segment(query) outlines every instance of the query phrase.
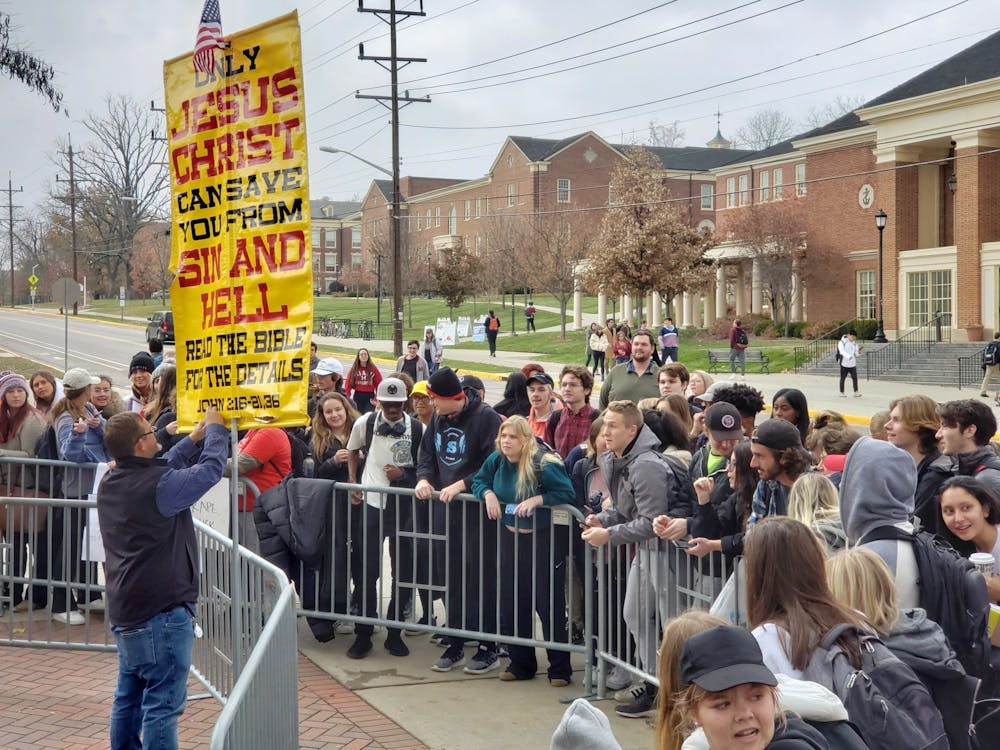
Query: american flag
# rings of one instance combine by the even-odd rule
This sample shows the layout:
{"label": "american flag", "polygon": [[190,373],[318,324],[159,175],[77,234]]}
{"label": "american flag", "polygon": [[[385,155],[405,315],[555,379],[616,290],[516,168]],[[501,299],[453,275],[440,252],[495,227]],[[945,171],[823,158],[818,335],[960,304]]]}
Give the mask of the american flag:
{"label": "american flag", "polygon": [[219,48],[225,48],[229,45],[224,41],[222,33],[220,12],[218,0],[206,0],[203,9],[195,43],[193,55],[193,63],[195,70],[207,74],[211,74],[215,64],[215,56],[214,49]]}

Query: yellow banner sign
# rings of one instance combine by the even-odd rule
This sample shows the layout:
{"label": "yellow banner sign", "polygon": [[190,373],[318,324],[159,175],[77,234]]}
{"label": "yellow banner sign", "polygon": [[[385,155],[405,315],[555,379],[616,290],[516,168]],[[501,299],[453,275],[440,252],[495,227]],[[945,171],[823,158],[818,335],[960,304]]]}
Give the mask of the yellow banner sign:
{"label": "yellow banner sign", "polygon": [[305,108],[300,33],[295,12],[228,37],[229,49],[218,50],[213,74],[195,72],[190,54],[165,62],[164,71],[172,210],[171,269],[176,275],[171,288],[178,373],[177,411],[182,427],[192,427],[211,405],[243,426],[306,424],[309,351],[313,314],[311,241],[306,152]]}

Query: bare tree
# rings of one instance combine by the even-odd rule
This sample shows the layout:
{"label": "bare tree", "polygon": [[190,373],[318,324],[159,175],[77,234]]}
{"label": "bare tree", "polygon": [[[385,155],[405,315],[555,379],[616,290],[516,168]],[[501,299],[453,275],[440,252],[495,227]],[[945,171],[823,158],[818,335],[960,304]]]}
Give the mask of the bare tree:
{"label": "bare tree", "polygon": [[603,217],[597,247],[590,255],[589,266],[583,275],[586,282],[613,295],[628,293],[643,299],[651,292],[659,292],[669,298],[679,292],[697,289],[708,282],[712,274],[712,265],[703,258],[708,239],[688,224],[680,209],[670,202],[670,193],[662,178],[662,165],[648,149],[634,148],[627,151],[627,158],[612,172],[611,183],[614,199]]}
{"label": "bare tree", "polygon": [[544,291],[554,296],[559,302],[562,338],[566,339],[566,310],[574,292],[577,272],[590,254],[599,228],[595,219],[589,214],[578,215],[572,224],[564,217],[557,215],[544,215],[524,217],[524,239],[516,258],[516,267],[521,272],[517,275],[532,289]]}
{"label": "bare tree", "polygon": [[17,79],[48,100],[55,111],[60,111],[63,95],[54,85],[55,71],[51,66],[28,52],[13,46],[10,36],[11,16],[6,13],[0,13],[0,72],[13,79]]}
{"label": "bare tree", "polygon": [[823,126],[837,119],[843,115],[859,108],[866,102],[864,95],[837,95],[833,101],[821,106],[814,106],[810,108],[803,122],[805,129],[809,130]]}
{"label": "bare tree", "polygon": [[[77,209],[78,231],[89,232],[96,237],[94,250],[88,254],[92,267],[101,268],[111,295],[116,280],[128,286],[133,237],[140,223],[166,214],[168,175],[163,165],[165,145],[150,139],[150,132],[162,126],[157,114],[125,95],[111,95],[105,101],[106,111],[101,115],[89,114],[83,123],[94,139],[75,153],[75,170],[79,184],[77,188]],[[62,189],[56,198],[64,215],[69,213],[69,191]],[[68,175],[68,159],[65,148],[61,147],[56,161]]]}
{"label": "bare tree", "polygon": [[20,271],[17,275],[19,286],[26,289],[28,277],[34,272],[40,278],[39,293],[44,298],[48,293],[49,289],[56,280],[71,276],[72,262],[72,248],[69,233],[64,232],[45,215],[44,210],[38,209],[33,213],[40,218],[30,218],[19,221],[15,247],[15,262]]}
{"label": "bare tree", "polygon": [[747,119],[743,126],[736,131],[735,137],[739,147],[754,150],[761,150],[769,147],[791,136],[795,131],[795,121],[785,113],[776,109],[766,108],[757,111]]}
{"label": "bare tree", "polygon": [[660,125],[657,120],[653,119],[649,123],[649,128],[648,145],[656,147],[678,147],[682,146],[685,138],[685,131],[681,129],[678,121],[664,125]]}
{"label": "bare tree", "polygon": [[[768,204],[757,204],[741,209],[730,227],[735,240],[746,248],[750,256],[759,263],[765,294],[774,313],[782,310],[785,326],[785,335],[789,335],[790,312],[797,290],[792,280],[794,270],[801,278],[806,275],[806,256],[805,252],[806,226],[805,217],[797,207],[787,201]],[[810,265],[822,265],[818,258],[810,258]]]}
{"label": "bare tree", "polygon": [[134,288],[147,295],[155,291],[161,291],[165,294],[172,282],[173,276],[169,268],[171,249],[168,222],[148,222],[139,227],[132,241],[132,261],[130,274]]}

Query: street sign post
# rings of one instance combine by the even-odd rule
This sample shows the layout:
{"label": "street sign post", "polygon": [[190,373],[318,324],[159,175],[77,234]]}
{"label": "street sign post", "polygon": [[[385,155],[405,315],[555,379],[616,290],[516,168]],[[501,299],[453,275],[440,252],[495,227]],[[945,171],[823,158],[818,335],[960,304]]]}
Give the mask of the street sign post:
{"label": "street sign post", "polygon": [[125,286],[120,286],[119,291],[119,303],[121,314],[121,321],[124,322],[124,312],[126,300],[126,290]]}
{"label": "street sign post", "polygon": [[79,284],[73,278],[61,278],[53,285],[52,292],[53,299],[60,304],[64,319],[64,370],[68,370],[68,330],[69,310],[82,300]]}

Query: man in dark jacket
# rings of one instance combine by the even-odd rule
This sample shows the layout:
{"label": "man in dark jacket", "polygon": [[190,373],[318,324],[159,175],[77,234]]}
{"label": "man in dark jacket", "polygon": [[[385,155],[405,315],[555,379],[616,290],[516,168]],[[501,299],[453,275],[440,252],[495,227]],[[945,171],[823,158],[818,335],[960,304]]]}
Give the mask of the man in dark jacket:
{"label": "man in dark jacket", "polygon": [[[426,389],[435,402],[436,412],[423,435],[419,452],[415,496],[421,500],[430,500],[434,491],[439,488],[438,500],[448,505],[458,494],[471,492],[473,477],[493,450],[501,422],[500,416],[482,401],[474,390],[463,390],[459,377],[446,365],[437,370],[429,379]],[[496,633],[496,522],[488,519],[483,505],[478,502],[467,508],[457,507],[444,514],[440,507],[431,505],[431,527],[438,531],[446,518],[448,539],[448,580],[450,584],[446,600],[449,628]],[[499,667],[496,643],[481,641],[478,652],[463,671],[474,674],[483,674]],[[452,637],[445,652],[431,668],[445,673],[465,662],[463,637]]]}
{"label": "man in dark jacket", "polygon": [[[223,418],[211,407],[187,439],[178,443],[161,459],[155,459],[159,447],[149,423],[137,413],[127,412],[111,417],[104,429],[106,450],[116,463],[99,487],[96,504],[106,556],[107,612],[118,649],[119,663],[118,681],[110,718],[111,747],[115,750],[142,746],[140,734],[148,747],[177,746],[177,718],[184,710],[194,631],[193,620],[198,592],[199,559],[191,508],[222,477],[228,446],[228,435]],[[204,444],[199,457],[197,444],[204,439]]]}
{"label": "man in dark jacket", "polygon": [[966,399],[944,403],[938,409],[941,425],[936,436],[941,442],[942,453],[955,457],[957,464],[956,474],[976,477],[978,481],[988,486],[996,493],[1000,494],[1000,458],[990,445],[990,440],[997,430],[997,422],[992,410],[989,406],[973,399]]}

